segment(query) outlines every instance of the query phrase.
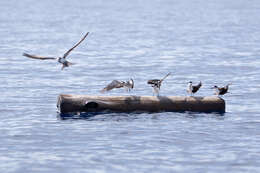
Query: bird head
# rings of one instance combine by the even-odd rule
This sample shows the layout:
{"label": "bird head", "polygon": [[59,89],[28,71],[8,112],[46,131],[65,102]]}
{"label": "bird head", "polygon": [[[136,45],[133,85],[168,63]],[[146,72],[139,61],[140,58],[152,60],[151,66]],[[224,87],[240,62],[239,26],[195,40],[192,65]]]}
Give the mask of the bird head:
{"label": "bird head", "polygon": [[215,89],[219,87],[215,85],[216,86],[211,87],[211,89]]}

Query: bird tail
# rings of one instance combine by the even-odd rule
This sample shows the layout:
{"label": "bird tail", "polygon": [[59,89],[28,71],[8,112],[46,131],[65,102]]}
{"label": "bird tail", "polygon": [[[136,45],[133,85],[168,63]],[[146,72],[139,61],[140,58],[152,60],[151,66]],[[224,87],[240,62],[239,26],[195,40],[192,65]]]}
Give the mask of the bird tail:
{"label": "bird tail", "polygon": [[107,87],[106,87],[104,88],[101,90],[100,89],[100,93],[105,93],[113,89],[114,88],[110,89]]}
{"label": "bird tail", "polygon": [[77,63],[74,63],[68,62],[68,66],[75,65]]}
{"label": "bird tail", "polygon": [[68,67],[72,65],[75,65],[76,63],[67,62],[66,64],[62,64],[62,66],[61,70],[62,70],[66,67]]}
{"label": "bird tail", "polygon": [[[111,90],[111,89],[108,89],[108,87],[103,88],[102,90],[100,90],[100,93],[104,93],[108,91]],[[113,88],[112,89],[113,89]]]}

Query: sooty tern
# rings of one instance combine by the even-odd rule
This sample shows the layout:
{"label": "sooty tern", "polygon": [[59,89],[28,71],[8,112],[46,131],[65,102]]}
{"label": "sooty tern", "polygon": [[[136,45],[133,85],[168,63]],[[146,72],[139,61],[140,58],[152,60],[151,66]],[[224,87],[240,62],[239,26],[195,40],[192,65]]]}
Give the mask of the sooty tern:
{"label": "sooty tern", "polygon": [[227,92],[228,94],[229,85],[232,85],[230,84],[232,83],[228,84],[227,85],[223,87],[219,87],[215,85],[215,86],[212,87],[212,89],[215,89],[215,93],[217,96],[226,94]]}
{"label": "sooty tern", "polygon": [[172,73],[168,73],[166,76],[161,79],[155,79],[149,80],[148,79],[147,84],[149,84],[153,87],[154,91],[154,92],[158,97],[159,95],[159,93],[162,82]]}
{"label": "sooty tern", "polygon": [[199,90],[202,85],[201,81],[196,85],[192,85],[192,81],[190,81],[189,83],[188,81],[188,86],[187,91],[190,95],[191,93],[191,96]]}

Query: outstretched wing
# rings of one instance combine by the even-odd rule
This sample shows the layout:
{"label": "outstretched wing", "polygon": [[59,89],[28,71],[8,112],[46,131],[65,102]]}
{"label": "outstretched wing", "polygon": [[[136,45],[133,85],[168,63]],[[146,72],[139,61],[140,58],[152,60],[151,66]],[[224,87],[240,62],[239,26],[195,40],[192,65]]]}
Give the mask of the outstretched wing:
{"label": "outstretched wing", "polygon": [[86,38],[89,33],[88,31],[81,40],[70,49],[63,55],[63,58],[66,58],[72,50],[78,46],[83,40],[84,42],[85,37]]}
{"label": "outstretched wing", "polygon": [[202,86],[202,82],[201,81],[195,86],[198,88],[200,88]]}
{"label": "outstretched wing", "polygon": [[165,77],[160,80],[160,82],[161,82],[167,78],[171,73],[168,73]]}
{"label": "outstretched wing", "polygon": [[55,60],[58,58],[52,57],[46,57],[40,56],[32,55],[25,53],[23,53],[23,56],[25,56],[29,58],[43,60]]}
{"label": "outstretched wing", "polygon": [[105,87],[105,88],[100,91],[103,92],[109,91],[115,88],[120,88],[124,86],[125,85],[121,82],[116,80],[114,80],[109,84]]}
{"label": "outstretched wing", "polygon": [[148,80],[147,83],[148,84],[154,85],[159,84],[157,83],[161,80],[157,79],[150,79],[152,80]]}

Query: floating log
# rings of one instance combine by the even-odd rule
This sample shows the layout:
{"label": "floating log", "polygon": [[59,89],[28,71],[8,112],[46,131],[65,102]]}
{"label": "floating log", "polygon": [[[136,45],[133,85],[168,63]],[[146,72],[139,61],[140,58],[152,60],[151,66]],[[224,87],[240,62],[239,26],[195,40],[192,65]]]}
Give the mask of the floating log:
{"label": "floating log", "polygon": [[215,96],[204,97],[180,96],[118,96],[99,96],[77,95],[73,95],[61,94],[58,98],[57,105],[58,111],[62,114],[69,113],[86,112],[100,112],[104,111],[117,112],[154,112],[168,111],[169,112],[181,112],[185,111],[198,112],[216,112],[225,113],[225,102],[222,98]]}

